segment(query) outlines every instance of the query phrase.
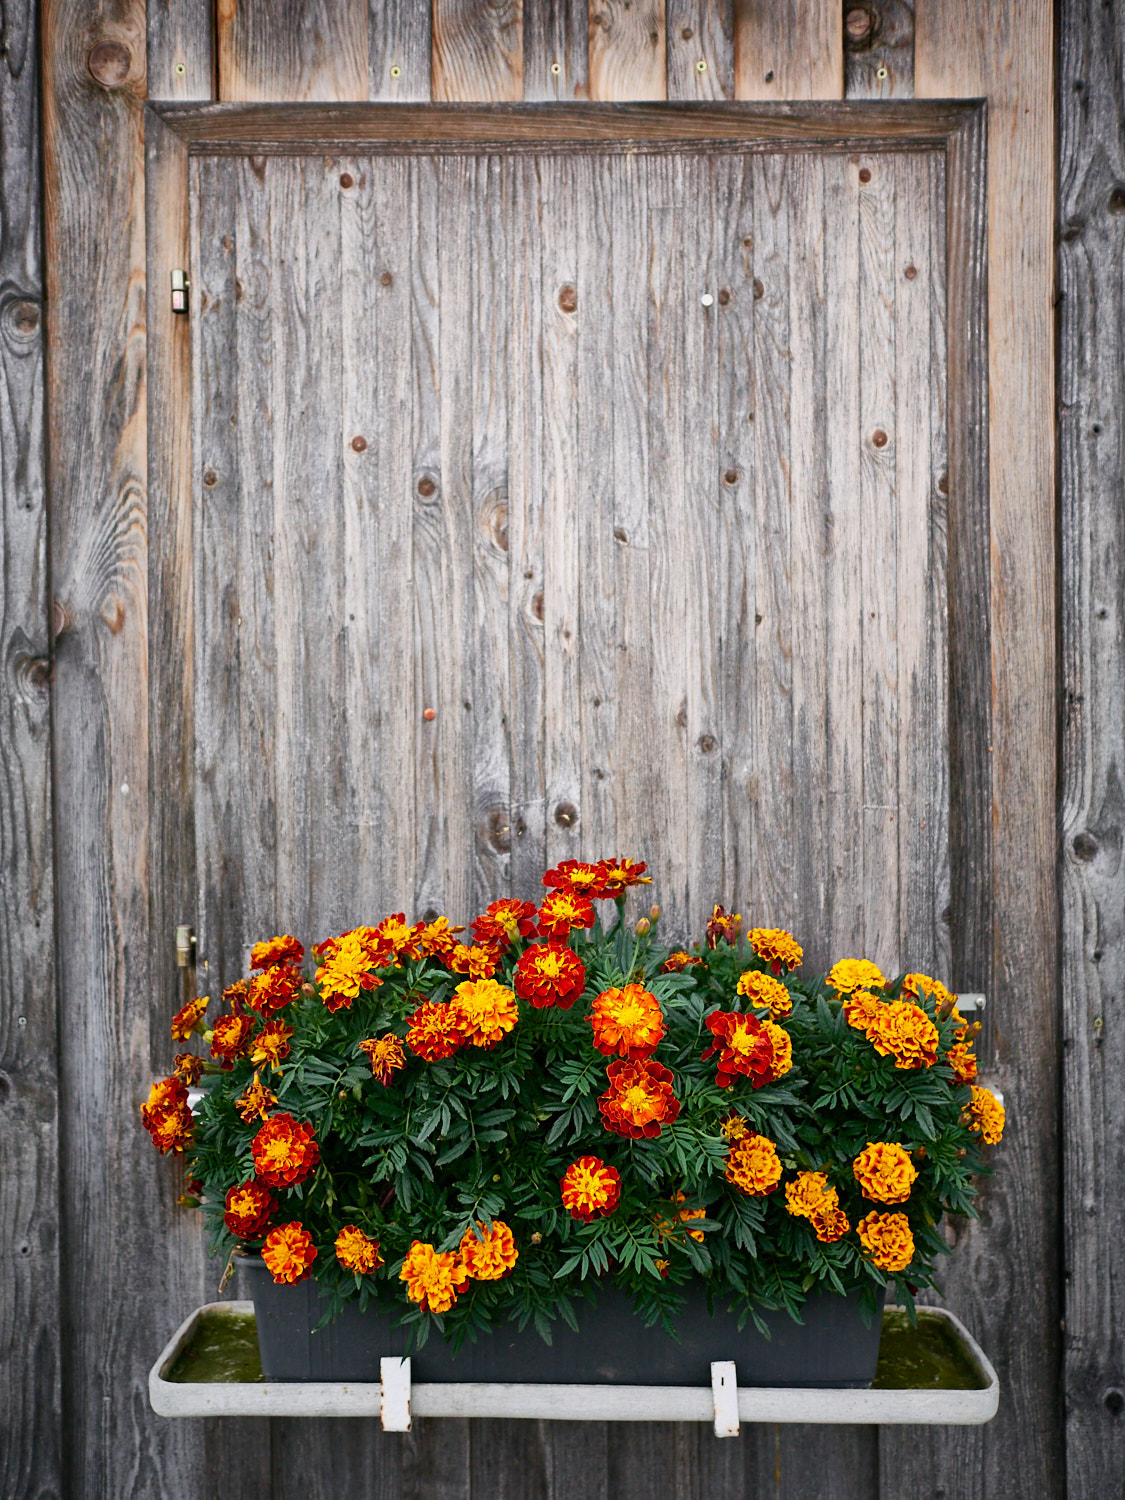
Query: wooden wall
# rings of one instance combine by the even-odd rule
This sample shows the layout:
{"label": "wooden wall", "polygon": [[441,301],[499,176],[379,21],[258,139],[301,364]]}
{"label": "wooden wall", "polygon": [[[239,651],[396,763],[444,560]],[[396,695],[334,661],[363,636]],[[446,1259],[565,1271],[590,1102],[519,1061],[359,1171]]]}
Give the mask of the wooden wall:
{"label": "wooden wall", "polygon": [[[1056,638],[1052,327],[1052,12],[1047,0],[923,0],[872,5],[877,34],[835,0],[594,0],[493,0],[301,0],[218,0],[169,0],[83,0],[43,0],[41,23],[47,287],[49,559],[44,552],[35,316],[38,290],[31,6],[4,9],[2,367],[5,687],[0,756],[4,777],[0,1113],[7,1297],[0,1299],[0,1341],[11,1433],[0,1454],[0,1492],[190,1499],[202,1496],[627,1496],[1046,1497],[1063,1492],[1061,1392],[1055,864]],[[175,1209],[175,1172],[154,1158],[135,1121],[149,1079],[166,1066],[171,900],[181,877],[174,791],[182,748],[166,704],[148,710],[147,653],[175,641],[175,621],[147,615],[149,570],[175,568],[174,518],[159,511],[160,456],[146,452],[146,410],[178,395],[146,386],[142,99],[424,99],[837,98],[847,94],[988,98],[990,319],[995,976],[984,1060],[1010,1105],[1010,1130],[977,1227],[961,1229],[948,1295],[996,1359],[1005,1390],[1000,1416],[984,1430],[756,1429],[729,1443],[692,1428],[442,1422],[388,1439],[359,1423],[173,1423],[152,1416],[143,1387],[152,1356],[185,1309],[215,1289],[193,1225]],[[1098,344],[1091,297],[1110,297],[1121,190],[1118,7],[1064,0],[1063,144],[1090,169],[1067,176],[1065,213],[1082,221],[1062,255],[1075,300],[1065,311],[1064,562],[1072,606],[1063,635],[1068,691],[1087,705],[1066,738],[1068,1095],[1073,1105],[1070,1267],[1078,1273],[1069,1362],[1077,1494],[1107,1492],[1121,1470],[1120,1310],[1100,1298],[1113,1273],[1107,1217],[1122,1185],[1105,1176],[1124,1127],[1111,1084],[1121,899],[1114,729],[1120,702],[1120,524],[1091,495],[1120,495],[1118,346]],[[56,1053],[46,746],[47,576],[54,618],[52,706],[59,1046]],[[1107,102],[1093,115],[1072,78],[1078,69]],[[1084,207],[1095,180],[1110,212]],[[55,1161],[61,1174],[61,1234],[56,1232]],[[61,1246],[61,1319],[53,1302]],[[1113,43],[1116,72],[1096,58]]]}

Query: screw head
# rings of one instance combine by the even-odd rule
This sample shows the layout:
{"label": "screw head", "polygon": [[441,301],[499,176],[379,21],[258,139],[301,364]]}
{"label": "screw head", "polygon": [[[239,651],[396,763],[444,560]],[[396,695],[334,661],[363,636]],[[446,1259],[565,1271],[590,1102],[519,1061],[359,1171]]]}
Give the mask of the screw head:
{"label": "screw head", "polygon": [[882,66],[876,70],[876,78],[883,82],[888,76],[888,69],[884,66]]}
{"label": "screw head", "polygon": [[401,74],[401,67],[398,65],[392,65],[390,72],[390,77],[397,79]]}
{"label": "screw head", "polygon": [[875,447],[880,449],[887,445],[888,439],[887,433],[881,429],[876,429],[872,436],[872,442]]}
{"label": "screw head", "polygon": [[557,76],[561,73],[561,66],[557,61],[551,64],[550,71],[552,75]]}
{"label": "screw head", "polygon": [[356,435],[351,442],[351,446],[354,452],[361,453],[365,451],[367,447],[367,440],[361,435]]}
{"label": "screw head", "polygon": [[705,59],[699,59],[696,64],[696,71],[701,74],[705,73],[707,70],[707,63]]}
{"label": "screw head", "polygon": [[714,298],[712,294],[708,293],[704,293],[701,297],[701,305],[705,307],[711,307],[714,302]]}

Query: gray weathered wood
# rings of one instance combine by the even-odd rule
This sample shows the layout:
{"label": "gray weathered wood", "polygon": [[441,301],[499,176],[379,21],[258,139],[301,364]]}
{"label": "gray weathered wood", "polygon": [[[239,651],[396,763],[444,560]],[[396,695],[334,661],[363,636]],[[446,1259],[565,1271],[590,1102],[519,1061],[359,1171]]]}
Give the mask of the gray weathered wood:
{"label": "gray weathered wood", "polygon": [[367,100],[369,92],[368,0],[216,0],[217,98],[234,101],[316,101]]}
{"label": "gray weathered wood", "polygon": [[1121,8],[1070,0],[1060,8],[1058,241],[1059,309],[1059,440],[1063,706],[1061,816],[1066,1473],[1070,1494],[1112,1493],[1124,1470],[1125,1316],[1117,1290],[1123,1274],[1122,1213],[1125,1106],[1119,1081],[1124,1070],[1122,1008],[1125,991],[1125,869],[1120,852],[1125,820],[1122,755],[1125,744],[1125,534],[1123,520],[1125,372],[1121,270],[1125,215],[1125,85],[1121,65],[1124,19]]}
{"label": "gray weathered wood", "polygon": [[537,0],[525,8],[523,20],[523,97],[527,101],[586,99],[589,93],[588,40],[588,0]]}
{"label": "gray weathered wood", "polygon": [[666,13],[667,35],[667,94],[670,99],[732,99],[734,95],[734,0],[668,0]]}
{"label": "gray weathered wood", "polygon": [[4,1412],[0,1445],[0,1492],[18,1498],[60,1492],[62,1467],[58,1159],[58,1077],[49,686],[51,677],[45,470],[38,49],[35,6],[25,2],[5,9],[3,66],[0,70],[0,646],[4,685],[0,695],[0,1173],[0,1220],[6,1283],[0,1301],[0,1404]]}
{"label": "gray weathered wood", "polygon": [[909,98],[913,96],[914,64],[914,0],[878,0],[877,4],[844,5],[843,41],[844,45],[845,98]]}
{"label": "gray weathered wood", "polygon": [[842,99],[843,95],[842,7],[839,0],[735,0],[735,98],[742,100]]}
{"label": "gray weathered wood", "polygon": [[408,102],[429,99],[431,83],[431,6],[423,4],[404,4],[399,0],[369,0],[368,27],[369,95],[372,100]]}
{"label": "gray weathered wood", "polygon": [[214,98],[213,8],[208,0],[146,0],[145,17],[147,34],[146,55],[147,94],[150,99],[173,100],[201,100]]}

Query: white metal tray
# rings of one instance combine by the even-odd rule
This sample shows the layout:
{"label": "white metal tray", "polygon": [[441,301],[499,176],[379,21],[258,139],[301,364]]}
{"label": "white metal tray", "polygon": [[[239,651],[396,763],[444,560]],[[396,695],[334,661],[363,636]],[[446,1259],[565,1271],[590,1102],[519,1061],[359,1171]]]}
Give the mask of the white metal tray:
{"label": "white metal tray", "polygon": [[903,1424],[977,1425],[990,1421],[998,1409],[999,1385],[996,1372],[979,1346],[957,1318],[945,1309],[925,1309],[947,1321],[977,1364],[987,1385],[979,1390],[879,1390],[736,1387],[734,1365],[719,1360],[712,1368],[712,1387],[687,1387],[474,1383],[410,1384],[409,1360],[383,1360],[383,1383],[219,1382],[171,1382],[165,1378],[181,1351],[191,1340],[201,1315],[252,1315],[252,1302],[233,1301],[208,1304],[193,1311],[173,1334],[148,1376],[153,1411],[167,1417],[262,1416],[317,1417],[382,1417],[386,1430],[406,1430],[412,1417],[500,1417],[548,1420],[715,1422],[717,1435],[737,1435],[738,1423]]}

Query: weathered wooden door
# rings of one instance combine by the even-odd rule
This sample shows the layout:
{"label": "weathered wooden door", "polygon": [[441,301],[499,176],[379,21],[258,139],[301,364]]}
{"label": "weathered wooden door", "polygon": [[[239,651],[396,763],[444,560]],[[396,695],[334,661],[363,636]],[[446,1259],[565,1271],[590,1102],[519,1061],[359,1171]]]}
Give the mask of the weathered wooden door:
{"label": "weathered wooden door", "polygon": [[525,140],[282,154],[196,153],[190,171],[193,295],[195,808],[201,959],[227,983],[255,937],[289,929],[308,941],[395,909],[465,918],[509,888],[533,896],[544,865],[566,856],[623,853],[649,861],[672,931],[697,934],[714,900],[798,933],[814,966],[849,953],[950,974],[956,838],[951,851],[951,559],[973,548],[949,529],[945,141],[763,141],[748,121],[741,139],[647,141],[636,133],[562,150],[531,115]]}

